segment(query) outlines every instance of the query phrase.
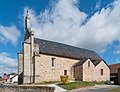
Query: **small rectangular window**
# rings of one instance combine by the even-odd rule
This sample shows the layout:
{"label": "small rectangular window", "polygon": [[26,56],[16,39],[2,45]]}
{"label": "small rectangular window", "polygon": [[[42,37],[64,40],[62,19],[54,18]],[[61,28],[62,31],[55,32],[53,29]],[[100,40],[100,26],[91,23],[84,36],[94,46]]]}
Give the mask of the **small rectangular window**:
{"label": "small rectangular window", "polygon": [[52,61],[52,67],[54,67],[54,61]]}
{"label": "small rectangular window", "polygon": [[67,70],[64,70],[64,75],[67,75]]}
{"label": "small rectangular window", "polygon": [[90,67],[90,61],[88,61],[88,67]]}
{"label": "small rectangular window", "polygon": [[55,60],[54,62],[55,58],[52,58],[52,67],[56,66],[55,65]]}
{"label": "small rectangular window", "polygon": [[101,75],[103,75],[103,69],[101,69]]}

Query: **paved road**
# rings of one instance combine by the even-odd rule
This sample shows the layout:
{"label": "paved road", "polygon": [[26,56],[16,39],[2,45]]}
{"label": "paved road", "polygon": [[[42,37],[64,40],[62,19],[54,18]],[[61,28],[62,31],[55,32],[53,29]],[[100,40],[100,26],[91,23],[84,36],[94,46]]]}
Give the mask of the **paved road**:
{"label": "paved road", "polygon": [[71,92],[107,92],[112,89],[117,87],[119,86],[111,85],[96,85],[95,87],[85,88],[78,89],[70,91]]}
{"label": "paved road", "polygon": [[[52,87],[55,87],[55,92],[108,92],[110,90],[119,86],[114,85],[97,85],[93,87],[81,88],[80,89],[76,89],[76,90],[68,91],[64,89],[57,86],[56,84],[51,84],[47,86],[52,86]],[[120,87],[120,86],[119,87]]]}
{"label": "paved road", "polygon": [[54,87],[55,87],[55,92],[66,92],[68,91],[60,87],[55,84],[51,84],[47,86]]}

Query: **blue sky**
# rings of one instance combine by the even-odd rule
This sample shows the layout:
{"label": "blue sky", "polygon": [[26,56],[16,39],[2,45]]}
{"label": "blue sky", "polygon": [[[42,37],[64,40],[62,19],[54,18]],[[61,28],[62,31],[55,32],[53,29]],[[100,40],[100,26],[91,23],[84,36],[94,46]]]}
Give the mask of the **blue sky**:
{"label": "blue sky", "polygon": [[5,73],[17,72],[17,53],[21,50],[24,37],[25,30],[24,29],[24,18],[25,12],[28,8],[31,19],[31,28],[35,33],[35,37],[50,40],[67,44],[75,46],[82,48],[90,49],[96,51],[108,64],[119,63],[120,61],[120,26],[119,28],[120,22],[120,1],[118,0],[22,0],[14,0],[10,1],[6,0],[0,0],[0,74],[1,76],[4,72]]}

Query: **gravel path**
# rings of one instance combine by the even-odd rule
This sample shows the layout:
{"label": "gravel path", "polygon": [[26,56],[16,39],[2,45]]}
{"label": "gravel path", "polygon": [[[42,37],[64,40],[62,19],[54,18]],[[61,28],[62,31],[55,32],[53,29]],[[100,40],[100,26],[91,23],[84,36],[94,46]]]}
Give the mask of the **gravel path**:
{"label": "gravel path", "polygon": [[117,87],[119,86],[113,85],[95,85],[97,86],[87,88],[83,88],[70,91],[71,92],[107,92],[112,89]]}

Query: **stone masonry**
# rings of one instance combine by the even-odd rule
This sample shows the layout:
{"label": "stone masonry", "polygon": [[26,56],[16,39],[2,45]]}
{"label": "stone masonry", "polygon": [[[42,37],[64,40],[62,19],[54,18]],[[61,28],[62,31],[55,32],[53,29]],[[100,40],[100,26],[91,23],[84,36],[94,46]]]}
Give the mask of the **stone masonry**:
{"label": "stone masonry", "polygon": [[[64,75],[64,70],[67,70],[67,75],[69,76],[69,80],[70,79],[74,78],[73,74],[74,76],[73,66],[75,63],[79,61],[80,60],[68,59],[70,58],[65,58],[54,56],[42,54],[38,55],[40,56],[35,56],[35,83],[45,81],[60,81],[60,76],[63,75]],[[52,60],[53,56],[55,59],[55,64],[52,68]]]}
{"label": "stone masonry", "polygon": [[[75,78],[76,80],[89,81],[102,81],[111,80],[109,79],[110,73],[110,69],[109,69],[107,65],[106,67],[106,64],[102,61],[96,66],[94,65],[90,59],[89,59],[85,61],[82,65],[78,66],[75,67]],[[101,75],[101,69],[103,69],[103,75]],[[90,62],[90,66],[88,66],[88,62]]]}

